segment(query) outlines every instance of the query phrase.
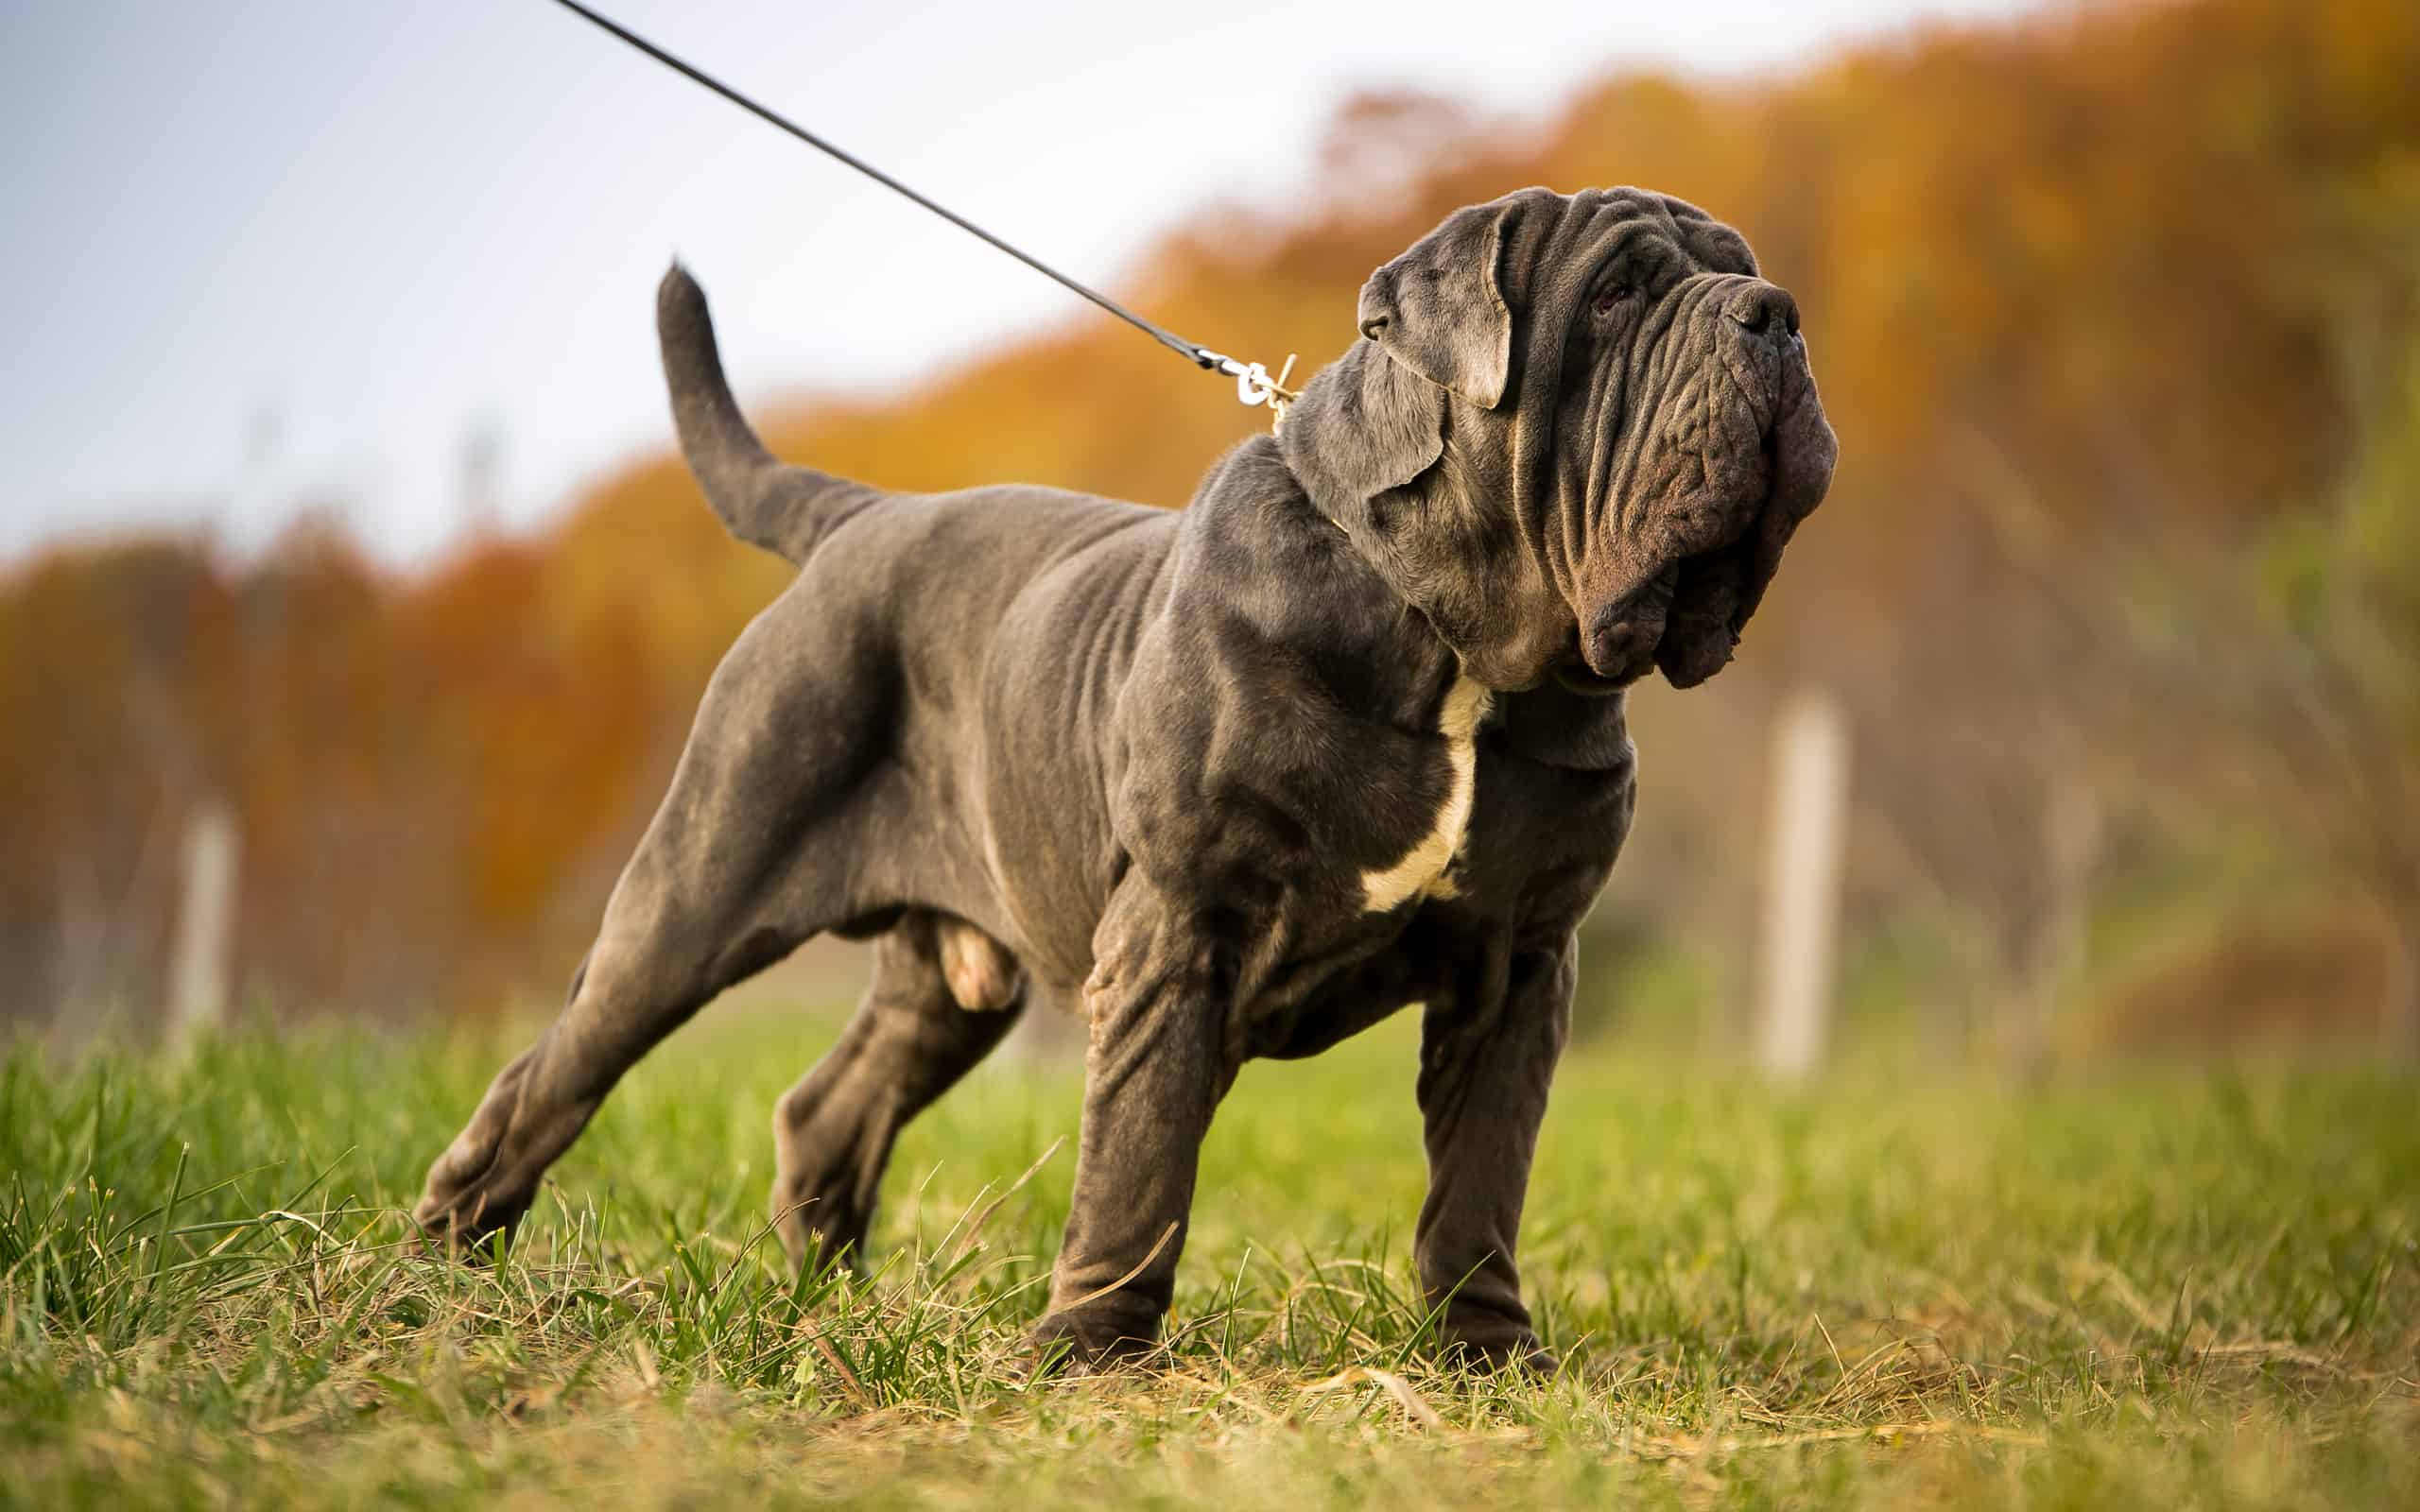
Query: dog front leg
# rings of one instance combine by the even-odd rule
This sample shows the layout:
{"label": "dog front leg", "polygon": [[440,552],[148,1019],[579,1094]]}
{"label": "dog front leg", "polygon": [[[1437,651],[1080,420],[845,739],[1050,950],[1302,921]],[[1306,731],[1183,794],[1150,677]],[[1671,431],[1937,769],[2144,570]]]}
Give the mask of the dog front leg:
{"label": "dog front leg", "polygon": [[1054,1269],[1049,1309],[1032,1337],[1045,1361],[1063,1347],[1077,1365],[1106,1364],[1152,1348],[1172,1293],[1196,1181],[1200,1145],[1238,1066],[1226,1042],[1227,1005],[1219,999],[1208,949],[1193,943],[1130,882],[1097,939],[1097,967],[1084,991],[1090,1023],[1080,1152],[1065,1237]]}
{"label": "dog front leg", "polygon": [[1415,1261],[1447,1355],[1461,1353],[1491,1367],[1518,1362],[1550,1372],[1556,1362],[1540,1348],[1521,1295],[1514,1251],[1531,1162],[1552,1074],[1567,1036],[1574,982],[1574,951],[1568,938],[1558,950],[1509,954],[1493,941],[1425,1011],[1418,1097],[1424,1119],[1431,1184],[1415,1230]]}

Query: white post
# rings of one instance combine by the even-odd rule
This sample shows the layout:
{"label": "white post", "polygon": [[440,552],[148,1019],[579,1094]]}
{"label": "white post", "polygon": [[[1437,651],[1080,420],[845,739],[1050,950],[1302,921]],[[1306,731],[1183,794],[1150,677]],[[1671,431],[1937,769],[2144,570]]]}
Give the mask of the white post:
{"label": "white post", "polygon": [[186,1043],[201,1029],[218,1027],[225,1018],[237,875],[239,844],[234,816],[225,803],[213,799],[202,802],[189,823],[184,844],[182,886],[171,971],[168,1025],[170,1042]]}
{"label": "white post", "polygon": [[1806,691],[1788,699],[1776,727],[1770,866],[1762,956],[1761,1063],[1768,1074],[1786,1079],[1803,1078],[1814,1070],[1822,1055],[1829,1012],[1839,905],[1840,865],[1849,790],[1848,727],[1838,700],[1826,693]]}

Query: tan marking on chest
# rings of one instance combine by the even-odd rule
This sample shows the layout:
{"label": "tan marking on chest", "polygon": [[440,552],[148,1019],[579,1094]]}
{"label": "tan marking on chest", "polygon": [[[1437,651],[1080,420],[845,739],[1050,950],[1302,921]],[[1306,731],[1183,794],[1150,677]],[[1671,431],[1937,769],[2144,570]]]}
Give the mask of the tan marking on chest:
{"label": "tan marking on chest", "polygon": [[1465,836],[1475,794],[1477,729],[1490,708],[1492,694],[1465,675],[1447,692],[1440,716],[1440,730],[1446,742],[1451,782],[1430,831],[1396,864],[1382,869],[1365,870],[1362,875],[1365,912],[1383,914],[1415,896],[1454,897],[1457,890],[1447,871]]}

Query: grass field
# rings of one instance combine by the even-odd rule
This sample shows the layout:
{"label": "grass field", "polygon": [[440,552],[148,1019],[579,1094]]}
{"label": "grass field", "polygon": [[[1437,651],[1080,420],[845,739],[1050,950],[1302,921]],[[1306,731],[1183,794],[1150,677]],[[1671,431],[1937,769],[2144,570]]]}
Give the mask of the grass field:
{"label": "grass field", "polygon": [[908,1134],[887,1191],[873,1281],[792,1283],[763,1227],[771,1099],[832,1035],[828,1015],[713,1012],[638,1070],[566,1162],[506,1265],[475,1271],[417,1257],[398,1211],[508,1048],[501,1039],[327,1029],[210,1044],[186,1065],[13,1051],[0,1083],[0,1495],[26,1506],[588,1501],[593,1503],[1322,1505],[1580,1503],[2135,1506],[2420,1506],[2420,1123],[2411,1084],[2351,1070],[2115,1074],[2036,1091],[1854,1080],[1779,1096],[1715,1069],[1579,1050],[1559,1084],[1525,1229],[1525,1272],[1562,1378],[1472,1380],[1426,1367],[1407,1245],[1422,1185],[1408,1017],[1309,1064],[1251,1067],[1212,1137],[1168,1350],[1150,1373],[1024,1385],[1015,1367],[1063,1212],[1078,1102],[1073,1074],[995,1064]]}

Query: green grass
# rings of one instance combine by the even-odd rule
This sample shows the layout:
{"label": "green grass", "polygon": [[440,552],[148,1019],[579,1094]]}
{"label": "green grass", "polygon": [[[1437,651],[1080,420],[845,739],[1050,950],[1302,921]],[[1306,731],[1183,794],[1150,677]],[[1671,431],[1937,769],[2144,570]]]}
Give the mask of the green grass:
{"label": "green grass", "polygon": [[2035,1091],[1857,1080],[1785,1096],[1713,1069],[1581,1051],[1559,1082],[1525,1228],[1525,1268],[1543,1330],[1568,1363],[1560,1380],[1469,1379],[1425,1366],[1407,1246],[1422,1183],[1408,1019],[1305,1065],[1251,1067],[1212,1138],[1167,1351],[1148,1373],[1024,1385],[1016,1366],[1066,1200],[1078,1094],[1070,1072],[995,1064],[909,1131],[892,1169],[871,1283],[792,1282],[763,1228],[770,1100],[831,1036],[829,1017],[711,1014],[639,1069],[566,1161],[506,1264],[469,1270],[418,1257],[398,1211],[510,1045],[493,1038],[327,1028],[209,1044],[188,1064],[12,1051],[0,1078],[0,1498],[33,1506],[590,1501],[603,1505],[873,1503],[1287,1506],[1634,1501],[1651,1504],[2420,1505],[2420,1122],[2411,1083],[2354,1071],[2121,1074]]}

